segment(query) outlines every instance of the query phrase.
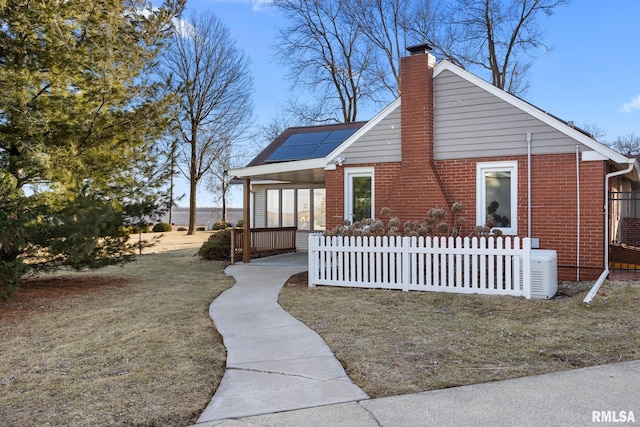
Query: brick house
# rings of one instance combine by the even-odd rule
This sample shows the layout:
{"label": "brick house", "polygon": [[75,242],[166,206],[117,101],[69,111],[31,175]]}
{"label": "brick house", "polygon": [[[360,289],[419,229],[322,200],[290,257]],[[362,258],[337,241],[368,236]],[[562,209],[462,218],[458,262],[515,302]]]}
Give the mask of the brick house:
{"label": "brick house", "polygon": [[587,280],[597,278],[604,269],[609,238],[616,224],[604,220],[609,191],[627,189],[640,180],[638,160],[625,157],[593,139],[589,134],[498,88],[447,61],[436,64],[426,45],[410,48],[411,55],[401,59],[400,97],[367,122],[287,129],[246,167],[229,171],[232,175],[244,179],[245,221],[253,227],[298,226],[297,248],[305,249],[308,233],[334,227],[347,219],[378,216],[382,207],[389,207],[402,221],[422,219],[431,207],[449,208],[455,201],[463,203],[466,235],[492,215],[503,234],[534,238],[536,248],[556,250],[558,254],[558,275],[561,280]]}

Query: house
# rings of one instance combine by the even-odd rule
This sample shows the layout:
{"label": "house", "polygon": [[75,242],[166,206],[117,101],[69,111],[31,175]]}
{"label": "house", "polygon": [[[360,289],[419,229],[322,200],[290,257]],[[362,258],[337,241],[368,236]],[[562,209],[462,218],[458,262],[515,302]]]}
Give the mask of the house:
{"label": "house", "polygon": [[506,235],[531,237],[536,248],[556,250],[558,255],[558,275],[561,280],[587,280],[597,278],[607,267],[609,236],[617,225],[605,219],[609,192],[626,189],[640,180],[638,161],[622,155],[595,140],[586,132],[492,85],[447,61],[437,63],[426,46],[410,48],[411,54],[401,59],[400,97],[367,122],[288,129],[246,167],[232,170],[231,174],[244,179],[245,217],[255,227],[298,226],[298,248],[304,249],[308,233],[332,228],[348,219],[378,216],[382,207],[389,207],[402,221],[422,219],[431,207],[449,208],[455,201],[463,203],[467,234],[493,216],[496,227]]}

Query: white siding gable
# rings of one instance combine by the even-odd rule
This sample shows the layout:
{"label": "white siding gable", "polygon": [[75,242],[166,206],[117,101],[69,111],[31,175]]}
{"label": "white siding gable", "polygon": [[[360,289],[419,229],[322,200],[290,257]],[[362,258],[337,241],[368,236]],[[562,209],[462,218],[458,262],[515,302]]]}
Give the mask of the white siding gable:
{"label": "white siding gable", "polygon": [[[434,82],[434,158],[437,160],[518,155],[527,155],[527,133],[532,132],[532,150],[534,154],[574,153],[577,141],[513,105],[449,71],[445,70],[438,74]],[[581,150],[587,147],[580,146]]]}
{"label": "white siding gable", "polygon": [[401,161],[401,154],[400,103],[396,101],[396,107],[370,129],[347,147],[340,155],[346,158],[344,165],[354,164]]}

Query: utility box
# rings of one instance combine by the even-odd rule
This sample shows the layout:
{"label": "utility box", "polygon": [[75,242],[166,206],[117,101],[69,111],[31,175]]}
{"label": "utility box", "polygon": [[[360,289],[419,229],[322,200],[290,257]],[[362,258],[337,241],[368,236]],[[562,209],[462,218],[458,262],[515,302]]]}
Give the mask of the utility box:
{"label": "utility box", "polygon": [[557,292],[557,253],[553,250],[531,250],[531,298],[536,299],[551,299]]}

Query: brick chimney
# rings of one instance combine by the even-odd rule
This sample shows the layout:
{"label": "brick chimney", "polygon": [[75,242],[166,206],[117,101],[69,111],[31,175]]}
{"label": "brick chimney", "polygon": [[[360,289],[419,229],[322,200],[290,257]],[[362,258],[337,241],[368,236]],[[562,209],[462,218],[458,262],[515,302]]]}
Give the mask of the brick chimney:
{"label": "brick chimney", "polygon": [[407,48],[411,55],[400,59],[400,87],[402,124],[401,129],[403,162],[409,164],[413,162],[422,163],[432,160],[433,150],[433,69],[436,60],[429,52],[430,48],[426,45],[420,45]]}
{"label": "brick chimney", "polygon": [[426,45],[407,47],[410,55],[400,59],[401,132],[402,162],[398,185],[399,193],[409,193],[402,195],[397,194],[394,199],[392,211],[403,220],[412,220],[423,219],[429,208],[451,208],[446,196],[444,184],[440,178],[433,158],[434,130],[433,81],[433,69],[435,65],[435,57],[429,53],[430,47]]}

